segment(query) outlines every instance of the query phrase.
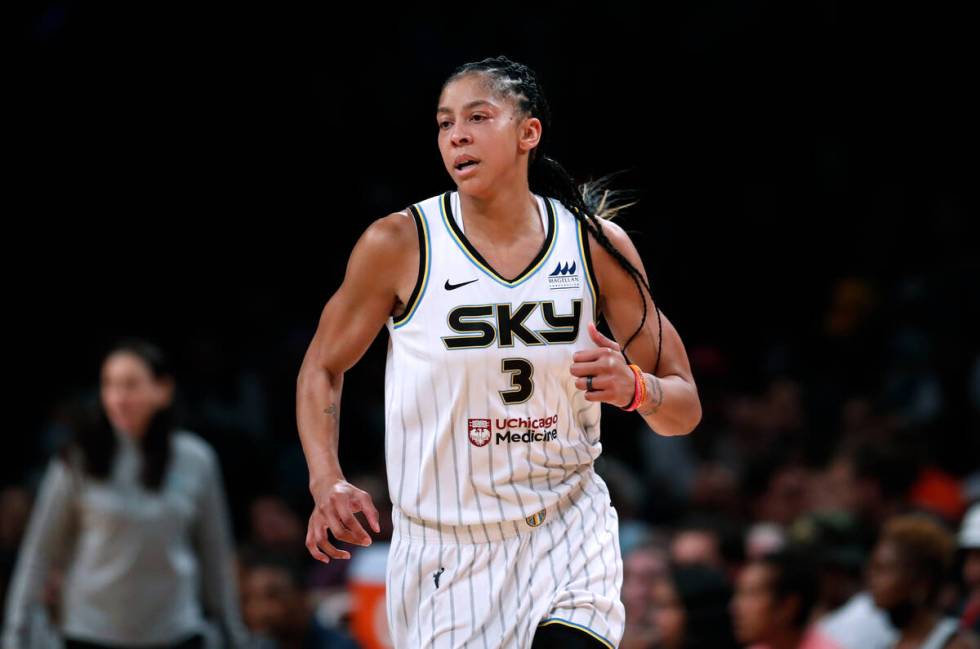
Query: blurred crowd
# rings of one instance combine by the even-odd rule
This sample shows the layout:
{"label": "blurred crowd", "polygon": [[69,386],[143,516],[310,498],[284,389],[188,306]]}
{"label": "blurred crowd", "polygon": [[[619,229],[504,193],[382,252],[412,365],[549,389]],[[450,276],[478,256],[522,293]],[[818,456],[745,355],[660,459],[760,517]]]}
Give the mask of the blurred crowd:
{"label": "blurred crowd", "polygon": [[[608,484],[619,515],[627,627],[621,649],[828,648],[975,647],[980,619],[980,357],[968,333],[950,337],[946,312],[927,308],[928,289],[917,279],[880,288],[863,278],[844,278],[836,284],[823,314],[804,331],[781,333],[748,349],[729,349],[710,341],[686,340],[704,409],[702,424],[690,436],[670,438],[652,434],[635,417],[605,409],[602,432],[604,451],[595,467]],[[222,348],[221,340],[202,338],[175,352],[178,412],[183,427],[204,439],[216,452],[228,501],[233,564],[242,618],[254,641],[270,649],[376,648],[388,646],[384,598],[384,564],[392,529],[382,459],[381,403],[345,391],[340,455],[349,481],[370,493],[382,515],[383,529],[369,548],[337,543],[352,554],[351,561],[314,562],[304,546],[310,505],[305,464],[290,415],[295,372],[312,331],[307,323],[284,334],[277,344],[287,347],[274,363]],[[0,592],[6,600],[45,467],[71,436],[76,404],[97,401],[100,389],[95,385],[54,405],[47,423],[37,434],[37,453],[19,475],[5,477],[0,496]],[[63,569],[53,564],[45,579],[28,642],[34,647],[58,647]],[[383,374],[377,357],[368,355],[365,381],[382,382]]]}

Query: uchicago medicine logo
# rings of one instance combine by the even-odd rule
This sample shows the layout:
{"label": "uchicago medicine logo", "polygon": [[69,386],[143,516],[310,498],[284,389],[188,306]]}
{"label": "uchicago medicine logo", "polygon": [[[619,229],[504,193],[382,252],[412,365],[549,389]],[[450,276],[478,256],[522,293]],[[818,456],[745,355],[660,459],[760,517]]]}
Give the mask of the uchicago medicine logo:
{"label": "uchicago medicine logo", "polygon": [[548,417],[534,418],[515,417],[511,418],[467,418],[468,439],[474,446],[481,447],[486,446],[493,439],[496,445],[504,443],[522,442],[526,443],[537,442],[547,442],[557,440],[557,425],[558,415],[556,413]]}
{"label": "uchicago medicine logo", "polygon": [[468,418],[468,436],[471,443],[478,447],[482,447],[488,444],[491,438],[490,419],[480,418]]}

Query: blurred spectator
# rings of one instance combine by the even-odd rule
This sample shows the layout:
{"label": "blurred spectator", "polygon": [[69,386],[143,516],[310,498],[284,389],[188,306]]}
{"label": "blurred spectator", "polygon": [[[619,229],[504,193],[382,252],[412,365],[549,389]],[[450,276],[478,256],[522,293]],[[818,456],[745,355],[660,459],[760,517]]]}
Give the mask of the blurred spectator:
{"label": "blurred spectator", "polygon": [[237,586],[231,560],[234,550],[217,456],[202,438],[177,427],[174,401],[175,381],[167,359],[155,345],[133,338],[118,343],[102,358],[100,399],[93,411],[80,414],[73,439],[48,466],[20,551],[8,595],[2,646],[6,649],[22,649],[31,645],[31,628],[56,564],[65,567],[59,602],[59,625],[67,648],[113,646],[203,647],[209,635],[208,614],[221,624],[229,647],[247,646],[249,637],[240,617]]}
{"label": "blurred spectator", "polygon": [[670,549],[671,561],[679,565],[701,565],[715,568],[729,575],[733,575],[737,567],[743,560],[743,544],[740,532],[736,523],[722,516],[695,512],[687,517],[675,527],[671,540]]}
{"label": "blurred spectator", "polygon": [[967,503],[971,503],[980,502],[980,468],[978,468],[964,478],[963,485],[963,497]]}
{"label": "blurred spectator", "polygon": [[811,472],[806,466],[796,461],[790,461],[776,466],[770,476],[765,490],[755,501],[753,511],[756,520],[773,522],[783,526],[788,526],[798,517],[807,511],[811,494]]}
{"label": "blurred spectator", "polygon": [[918,424],[934,420],[940,415],[945,401],[940,378],[933,367],[931,360],[935,355],[932,342],[926,333],[914,327],[906,326],[893,334],[888,344],[888,361],[882,393],[883,402],[889,410],[900,416],[905,424]]}
{"label": "blurred spectator", "polygon": [[816,640],[811,639],[813,646],[828,649],[888,649],[893,646],[898,634],[890,623],[886,614],[876,606],[870,593],[862,591],[855,595],[840,608],[827,615],[818,622],[815,632]]}
{"label": "blurred spectator", "polygon": [[248,629],[264,638],[263,647],[270,649],[357,649],[357,645],[347,636],[324,625],[316,618],[309,594],[304,586],[303,572],[294,559],[272,555],[252,556],[243,566],[242,607]]}
{"label": "blurred spectator", "polygon": [[714,530],[702,528],[679,529],[674,535],[671,545],[671,557],[674,562],[680,565],[701,565],[723,570],[725,566],[720,547],[721,543],[719,536]]}
{"label": "blurred spectator", "polygon": [[293,555],[297,558],[308,556],[304,545],[306,529],[297,513],[293,511],[285,500],[276,495],[267,494],[259,496],[252,500],[249,510],[250,526],[250,536],[248,545],[254,552]]}
{"label": "blurred spectator", "polygon": [[782,549],[786,544],[786,534],[782,526],[769,522],[760,522],[751,526],[746,534],[745,547],[746,557],[750,559],[758,559]]}
{"label": "blurred spectator", "polygon": [[818,585],[814,566],[804,553],[790,551],[780,551],[750,561],[739,574],[731,607],[736,638],[741,642],[762,649],[795,649],[806,646],[804,637],[818,594]]}
{"label": "blurred spectator", "polygon": [[879,528],[884,520],[901,512],[908,507],[906,498],[918,475],[919,461],[907,447],[893,442],[889,444],[878,442],[846,441],[836,453],[827,470],[827,478],[822,484],[824,489],[817,494],[822,496],[821,509],[839,510],[851,513],[871,533]]}
{"label": "blurred spectator", "polygon": [[613,457],[603,455],[596,459],[595,466],[597,471],[607,483],[612,502],[616,503],[616,508],[619,519],[619,535],[621,555],[625,557],[635,547],[651,538],[653,531],[648,523],[638,518],[640,508],[646,495],[643,482],[630,469],[625,463]]}
{"label": "blurred spectator", "polygon": [[958,620],[943,615],[938,605],[939,594],[952,562],[954,551],[953,536],[934,520],[923,515],[912,514],[894,518],[887,522],[882,535],[874,550],[869,568],[869,581],[876,604],[884,610],[899,633],[895,647],[931,649],[941,647],[949,649],[974,649],[980,646],[980,640],[971,632],[958,630]]}
{"label": "blurred spectator", "polygon": [[917,509],[929,510],[941,516],[949,523],[954,523],[960,519],[966,507],[961,482],[949,474],[934,466],[925,466],[920,472],[916,481],[910,488],[908,496],[909,503]]}
{"label": "blurred spectator", "polygon": [[842,606],[862,589],[863,569],[871,547],[853,515],[840,511],[822,511],[809,514],[795,521],[789,531],[789,542],[800,551],[807,553],[818,568],[818,598],[814,608],[814,614],[817,618]]}
{"label": "blurred spectator", "polygon": [[653,646],[659,649],[725,649],[737,647],[733,634],[731,619],[728,610],[731,588],[723,572],[703,565],[673,566],[665,577],[657,580],[653,588],[654,617],[660,640]]}
{"label": "blurred spectator", "polygon": [[963,559],[962,577],[966,590],[960,620],[961,628],[970,629],[980,633],[980,503],[976,503],[968,512],[963,521],[959,536],[959,546],[961,550]]}
{"label": "blurred spectator", "polygon": [[647,649],[655,644],[659,637],[658,628],[656,622],[653,596],[655,584],[660,580],[666,578],[669,565],[669,558],[665,542],[661,541],[649,541],[636,547],[623,557],[623,582],[621,594],[626,614],[626,628],[619,649]]}

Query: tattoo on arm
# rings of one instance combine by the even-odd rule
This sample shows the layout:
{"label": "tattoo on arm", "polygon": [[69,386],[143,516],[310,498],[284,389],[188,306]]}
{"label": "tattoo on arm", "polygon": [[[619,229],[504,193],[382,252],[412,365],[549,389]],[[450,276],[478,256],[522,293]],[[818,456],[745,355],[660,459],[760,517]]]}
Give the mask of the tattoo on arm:
{"label": "tattoo on arm", "polygon": [[638,412],[644,417],[656,413],[663,403],[664,394],[660,379],[652,374],[644,374],[644,381],[646,382],[647,396],[644,403],[638,408]]}
{"label": "tattoo on arm", "polygon": [[324,414],[330,415],[333,419],[336,424],[338,416],[336,404],[332,403],[324,410]]}

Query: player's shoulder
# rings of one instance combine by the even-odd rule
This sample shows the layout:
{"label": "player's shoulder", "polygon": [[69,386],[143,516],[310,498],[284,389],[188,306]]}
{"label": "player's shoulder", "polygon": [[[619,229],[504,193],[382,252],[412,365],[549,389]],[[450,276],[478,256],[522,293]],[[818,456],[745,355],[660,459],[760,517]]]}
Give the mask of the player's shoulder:
{"label": "player's shoulder", "polygon": [[425,218],[425,213],[438,209],[438,203],[446,194],[438,194],[399,210],[376,219],[367,226],[361,238],[362,243],[374,253],[390,258],[409,252],[417,253],[420,229],[426,227],[416,221]]}
{"label": "player's shoulder", "polygon": [[[597,223],[597,227],[607,239],[619,248],[626,243],[631,243],[631,239],[625,230],[617,222],[604,218],[597,218],[593,223]],[[590,230],[589,234],[592,245],[600,245],[595,236]]]}
{"label": "player's shoulder", "polygon": [[[642,263],[635,245],[626,230],[620,224],[608,219],[600,218],[592,222],[597,224],[597,228],[614,248],[628,260],[635,265]],[[619,268],[619,263],[609,251],[597,238],[590,228],[589,233],[589,248],[590,254],[596,266],[596,272],[600,275],[605,275],[605,267],[612,267]]]}
{"label": "player's shoulder", "polygon": [[408,253],[417,252],[418,242],[415,223],[410,211],[406,209],[385,215],[372,221],[365,229],[359,238],[352,255],[352,259],[357,259],[372,265],[376,263],[389,263],[402,258]]}
{"label": "player's shoulder", "polygon": [[407,208],[403,210],[394,212],[378,218],[368,225],[363,236],[378,245],[398,245],[403,243],[414,235],[416,227],[410,210]]}
{"label": "player's shoulder", "polygon": [[[592,250],[601,245],[597,240],[593,228],[599,231],[608,239],[613,243],[618,245],[631,242],[630,238],[624,229],[617,223],[607,218],[591,218],[587,220],[593,227],[588,227],[586,229]],[[559,205],[577,222],[581,222],[581,212],[575,207],[567,207],[562,201],[554,200]]]}

